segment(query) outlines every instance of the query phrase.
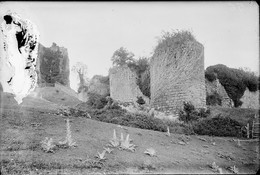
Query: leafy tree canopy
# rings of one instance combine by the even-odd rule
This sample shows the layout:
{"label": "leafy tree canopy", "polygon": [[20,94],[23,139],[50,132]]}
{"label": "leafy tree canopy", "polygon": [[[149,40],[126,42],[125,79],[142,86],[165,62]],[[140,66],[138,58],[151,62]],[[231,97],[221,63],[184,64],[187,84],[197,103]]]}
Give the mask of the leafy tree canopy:
{"label": "leafy tree canopy", "polygon": [[134,55],[133,53],[126,50],[126,49],[122,47],[120,48],[114,52],[114,53],[111,59],[114,66],[122,66],[132,62],[134,62]]}

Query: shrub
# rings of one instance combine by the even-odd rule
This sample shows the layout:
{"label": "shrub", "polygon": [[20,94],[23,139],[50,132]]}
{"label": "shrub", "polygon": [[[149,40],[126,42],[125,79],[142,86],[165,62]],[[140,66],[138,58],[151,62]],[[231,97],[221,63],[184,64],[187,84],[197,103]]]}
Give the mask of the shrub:
{"label": "shrub", "polygon": [[171,47],[174,46],[174,50],[175,49],[182,46],[185,43],[189,41],[196,41],[195,38],[190,31],[186,31],[184,30],[178,31],[178,30],[176,31],[168,32],[164,32],[161,38],[159,38],[158,43],[158,44],[155,49],[154,52],[155,53],[167,52],[167,48],[168,49],[170,45]]}
{"label": "shrub", "polygon": [[99,80],[101,81],[99,82],[109,85],[109,76],[100,76]]}
{"label": "shrub", "polygon": [[212,82],[217,79],[216,73],[215,75],[214,73],[207,71],[205,71],[205,77],[208,81]]}
{"label": "shrub", "polygon": [[204,119],[197,122],[193,124],[193,128],[195,133],[200,135],[219,136],[239,137],[240,137],[240,132],[242,125],[238,122],[228,117],[222,117],[221,115],[217,115],[216,117],[208,119]]}
{"label": "shrub", "polygon": [[87,104],[94,108],[100,109],[105,108],[103,107],[107,104],[107,100],[106,97],[98,94],[92,93],[88,93],[88,99]]}
{"label": "shrub", "polygon": [[86,114],[90,114],[92,119],[108,123],[112,123],[121,125],[126,126],[144,129],[159,131],[166,132],[167,128],[167,126],[164,121],[161,120],[156,118],[150,117],[146,115],[140,114],[133,114],[127,113],[127,111],[123,109],[119,108],[107,108],[106,110],[104,109],[93,109],[86,111],[75,110],[71,110],[71,115],[78,117],[79,116],[83,117],[87,117],[88,115]]}
{"label": "shrub", "polygon": [[220,95],[216,92],[214,94],[210,95],[209,94],[206,98],[206,105],[213,105],[211,106],[220,105],[221,107],[222,103],[222,100]]}
{"label": "shrub", "polygon": [[166,125],[160,119],[148,117],[149,116],[138,114],[130,114],[126,113],[125,115],[114,115],[109,112],[102,115],[102,120],[109,123],[114,123],[126,126],[137,128],[146,129],[150,130],[161,131],[166,132]]}
{"label": "shrub", "polygon": [[183,121],[187,123],[190,121],[197,120],[198,118],[198,114],[193,104],[189,102],[185,102],[183,103],[184,105],[183,110],[180,111],[179,116],[179,120]]}
{"label": "shrub", "polygon": [[196,109],[192,103],[190,102],[186,102],[182,103],[184,104],[183,110],[180,110],[179,115],[179,119],[180,121],[184,121],[186,123],[193,122],[191,121],[196,121],[201,118],[205,118],[209,116],[210,112],[210,109]]}
{"label": "shrub", "polygon": [[168,127],[169,125],[170,133],[185,134],[190,135],[195,134],[194,129],[193,131],[193,127],[191,123],[183,123],[171,121],[167,120],[166,122],[165,120],[165,123]]}
{"label": "shrub", "polygon": [[84,85],[80,85],[77,91],[79,93],[83,92],[87,92],[88,90],[88,86]]}
{"label": "shrub", "polygon": [[122,47],[120,48],[114,52],[112,57],[111,60],[113,64],[113,65],[117,66],[121,66],[125,65],[134,61],[134,55],[133,53],[128,51],[126,48]]}
{"label": "shrub", "polygon": [[143,98],[141,97],[137,97],[137,101],[136,102],[141,105],[144,104],[145,104],[145,102]]}
{"label": "shrub", "polygon": [[198,115],[202,118],[207,118],[210,114],[211,113],[209,108],[205,109],[206,108],[200,108],[199,111]]}

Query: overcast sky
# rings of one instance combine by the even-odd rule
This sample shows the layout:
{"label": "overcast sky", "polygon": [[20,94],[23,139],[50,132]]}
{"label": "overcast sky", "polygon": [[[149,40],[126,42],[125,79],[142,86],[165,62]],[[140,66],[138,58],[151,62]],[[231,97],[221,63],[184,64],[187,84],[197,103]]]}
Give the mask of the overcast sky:
{"label": "overcast sky", "polygon": [[157,38],[161,36],[163,31],[182,30],[190,30],[198,41],[204,45],[205,50],[205,68],[211,65],[222,64],[235,68],[244,67],[248,67],[253,71],[258,71],[259,67],[259,6],[254,2],[234,2],[229,2],[1,2],[0,7],[0,13],[1,17],[7,10],[12,10],[18,12],[21,16],[30,20],[37,25],[40,33],[40,43],[49,48],[53,42],[68,49],[71,67],[78,61],[85,63],[88,67],[89,77],[97,74],[102,75],[108,75],[108,71],[112,64],[111,57],[116,49],[123,47],[135,54],[137,58],[141,56],[150,56],[157,43]]}

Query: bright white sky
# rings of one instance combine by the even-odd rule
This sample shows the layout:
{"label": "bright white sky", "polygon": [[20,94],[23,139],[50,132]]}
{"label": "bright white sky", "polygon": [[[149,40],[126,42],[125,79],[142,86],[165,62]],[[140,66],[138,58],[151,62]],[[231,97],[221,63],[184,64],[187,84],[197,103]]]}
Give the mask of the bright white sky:
{"label": "bright white sky", "polygon": [[7,10],[15,11],[23,17],[28,19],[37,25],[40,33],[40,43],[49,48],[53,42],[68,49],[70,61],[70,66],[72,66],[78,61],[85,63],[88,67],[89,78],[96,74],[103,75],[108,75],[108,70],[112,66],[111,57],[116,49],[123,47],[135,54],[137,58],[141,56],[151,56],[153,50],[157,44],[157,37],[161,37],[162,31],[183,30],[189,30],[193,33],[197,40],[203,44],[205,48],[205,68],[211,65],[219,64],[223,64],[233,68],[248,67],[253,71],[259,72],[259,8],[256,2],[243,2],[0,2],[0,13],[1,17]]}

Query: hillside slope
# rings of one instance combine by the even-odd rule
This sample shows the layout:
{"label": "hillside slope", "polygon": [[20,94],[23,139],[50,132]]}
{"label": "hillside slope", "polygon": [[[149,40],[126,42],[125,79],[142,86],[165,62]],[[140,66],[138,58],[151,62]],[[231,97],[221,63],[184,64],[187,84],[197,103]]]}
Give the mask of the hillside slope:
{"label": "hillside slope", "polygon": [[[255,109],[241,108],[226,108],[217,106],[213,107],[214,106],[210,107],[211,112],[211,116],[215,116],[219,114],[220,114],[225,117],[229,117],[239,122],[245,126],[248,122],[251,124],[253,120],[256,120],[259,119],[259,110]],[[255,118],[256,116],[256,119]]]}
{"label": "hillside slope", "polygon": [[36,88],[35,90],[36,96],[46,100],[53,103],[67,106],[71,106],[72,107],[80,103],[82,102],[76,97],[76,95],[70,92],[68,88],[68,90],[64,89],[67,87],[60,88],[62,87],[43,87],[41,88]]}
{"label": "hillside slope", "polygon": [[[3,174],[20,174],[37,173],[41,174],[56,173],[81,174],[98,173],[202,173],[216,173],[208,166],[214,162],[221,167],[224,173],[233,173],[226,168],[234,165],[239,168],[239,173],[256,173],[259,167],[259,159],[257,160],[258,143],[255,141],[246,142],[241,140],[240,147],[233,138],[210,137],[204,136],[189,136],[171,133],[171,136],[166,136],[166,133],[127,127],[123,127],[113,124],[104,123],[85,118],[76,117],[74,118],[70,117],[71,123],[72,138],[79,145],[75,148],[61,149],[55,150],[55,153],[45,153],[41,148],[40,142],[46,137],[52,137],[55,142],[64,140],[66,135],[66,125],[64,120],[68,117],[58,114],[58,108],[51,110],[48,105],[53,104],[42,101],[40,107],[34,98],[28,98],[27,106],[21,106],[18,109],[16,105],[6,107],[1,106],[1,140],[0,159]],[[99,162],[95,156],[104,149],[113,135],[114,128],[119,138],[121,133],[125,136],[130,133],[130,138],[137,147],[135,152],[129,152],[124,150],[114,149],[111,154],[106,153],[106,160]],[[157,156],[153,157],[144,154],[145,150],[150,147],[155,148]],[[32,105],[30,108],[29,103]]]}

